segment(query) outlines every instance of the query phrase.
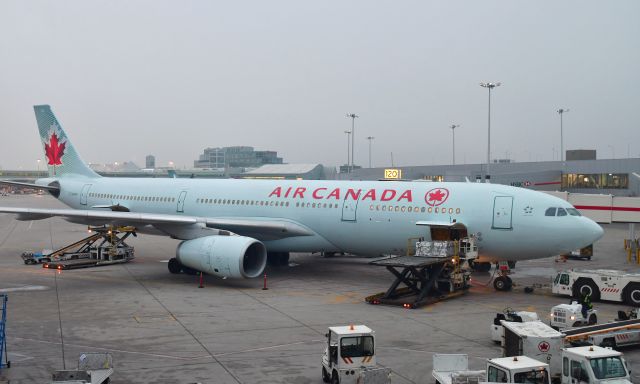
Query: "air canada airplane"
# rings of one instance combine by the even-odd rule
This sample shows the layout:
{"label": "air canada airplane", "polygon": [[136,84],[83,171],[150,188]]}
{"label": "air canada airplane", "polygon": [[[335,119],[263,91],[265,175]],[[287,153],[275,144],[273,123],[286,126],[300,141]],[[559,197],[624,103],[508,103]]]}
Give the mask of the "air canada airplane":
{"label": "air canada airplane", "polygon": [[8,182],[4,183],[44,189],[71,209],[51,209],[0,207],[0,212],[16,214],[19,221],[61,217],[71,222],[92,225],[125,225],[135,227],[139,232],[160,233],[182,240],[167,267],[173,274],[187,268],[226,278],[253,278],[261,275],[267,263],[280,264],[288,262],[289,252],[343,252],[372,255],[403,254],[410,238],[431,238],[429,227],[455,227],[477,236],[480,257],[475,267],[489,267],[492,262],[525,260],[553,256],[592,244],[604,234],[602,228],[565,201],[540,192],[514,187],[486,183],[452,182],[257,180],[159,178],[112,178],[99,176],[84,163],[48,105],[37,105],[34,109],[50,177],[36,180],[35,184]]}

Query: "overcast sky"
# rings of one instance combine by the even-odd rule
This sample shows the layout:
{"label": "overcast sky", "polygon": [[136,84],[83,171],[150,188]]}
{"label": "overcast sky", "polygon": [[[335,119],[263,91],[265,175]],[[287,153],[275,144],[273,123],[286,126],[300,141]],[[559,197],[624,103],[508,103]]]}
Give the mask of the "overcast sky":
{"label": "overcast sky", "polygon": [[503,82],[492,94],[492,157],[510,157],[518,161],[550,160],[559,157],[560,135],[558,107],[571,108],[564,118],[565,149],[595,148],[600,158],[640,156],[640,1],[477,1],[176,1],[42,1],[3,0],[0,4],[0,168],[36,168],[36,159],[42,157],[32,105],[49,103],[85,161],[99,163],[132,160],[143,167],[145,154],[154,154],[160,167],[171,161],[189,168],[205,147],[244,145],[277,151],[287,162],[335,165],[347,161],[347,131],[352,126],[345,113],[357,113],[355,140],[355,163],[367,166],[368,136],[373,136],[373,166],[389,166],[391,151],[397,165],[447,164],[451,162],[451,124],[456,123],[456,161],[476,164],[487,159],[487,90],[478,86],[481,81]]}

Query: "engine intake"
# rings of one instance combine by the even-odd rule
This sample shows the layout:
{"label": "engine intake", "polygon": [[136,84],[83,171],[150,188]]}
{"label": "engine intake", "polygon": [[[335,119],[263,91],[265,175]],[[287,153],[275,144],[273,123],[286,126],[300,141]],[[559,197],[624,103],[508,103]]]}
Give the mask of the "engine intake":
{"label": "engine intake", "polygon": [[238,236],[207,236],[181,242],[178,246],[176,252],[176,258],[184,266],[213,275],[232,278],[255,278],[262,274],[266,265],[267,257],[266,247],[259,241],[250,237]]}

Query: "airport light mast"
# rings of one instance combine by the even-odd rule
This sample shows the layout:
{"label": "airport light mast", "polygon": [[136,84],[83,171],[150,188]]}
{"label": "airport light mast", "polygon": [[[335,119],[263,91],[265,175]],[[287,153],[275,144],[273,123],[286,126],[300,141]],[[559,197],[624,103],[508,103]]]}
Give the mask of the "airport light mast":
{"label": "airport light mast", "polygon": [[560,148],[561,153],[560,160],[564,162],[564,155],[563,136],[563,114],[570,111],[569,109],[560,108],[560,109],[556,110],[560,117],[560,122],[561,146],[561,150]]}
{"label": "airport light mast", "polygon": [[491,90],[496,87],[500,86],[502,84],[499,82],[494,83],[488,82],[486,83],[481,81],[480,86],[488,89],[488,135],[487,158],[487,163],[486,178],[489,179],[489,169],[491,158],[490,160],[491,154],[490,140],[491,134],[490,136],[491,120]]}
{"label": "airport light mast", "polygon": [[372,168],[371,155],[372,140],[376,138],[372,136],[368,136],[367,139],[369,142],[369,168]]}
{"label": "airport light mast", "polygon": [[460,125],[457,125],[453,124],[448,127],[451,128],[452,132],[452,139],[453,143],[452,148],[452,164],[455,165],[455,128],[460,127]]}
{"label": "airport light mast", "polygon": [[355,133],[355,129],[354,131],[355,125],[355,119],[359,117],[359,116],[353,113],[348,113],[346,116],[352,119],[351,140],[351,171],[353,171],[355,166],[354,157],[354,151]]}
{"label": "airport light mast", "polygon": [[344,131],[345,134],[347,134],[347,160],[346,164],[347,168],[347,172],[351,171],[350,170],[350,139],[351,131]]}

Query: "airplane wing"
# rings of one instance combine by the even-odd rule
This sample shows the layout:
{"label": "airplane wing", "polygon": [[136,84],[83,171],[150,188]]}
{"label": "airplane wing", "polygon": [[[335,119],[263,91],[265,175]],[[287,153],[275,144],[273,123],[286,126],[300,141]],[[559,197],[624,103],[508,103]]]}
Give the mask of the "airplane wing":
{"label": "airplane wing", "polygon": [[59,209],[16,208],[9,207],[0,207],[0,213],[17,214],[16,220],[38,220],[53,217],[62,217],[71,222],[92,225],[103,225],[107,224],[121,226],[125,225],[137,227],[148,225],[152,225],[167,232],[172,232],[166,228],[175,228],[197,226],[220,230],[225,230],[241,235],[253,237],[259,240],[270,240],[300,236],[312,236],[316,233],[295,222],[281,219],[245,218],[218,218],[163,214],[89,210]]}

